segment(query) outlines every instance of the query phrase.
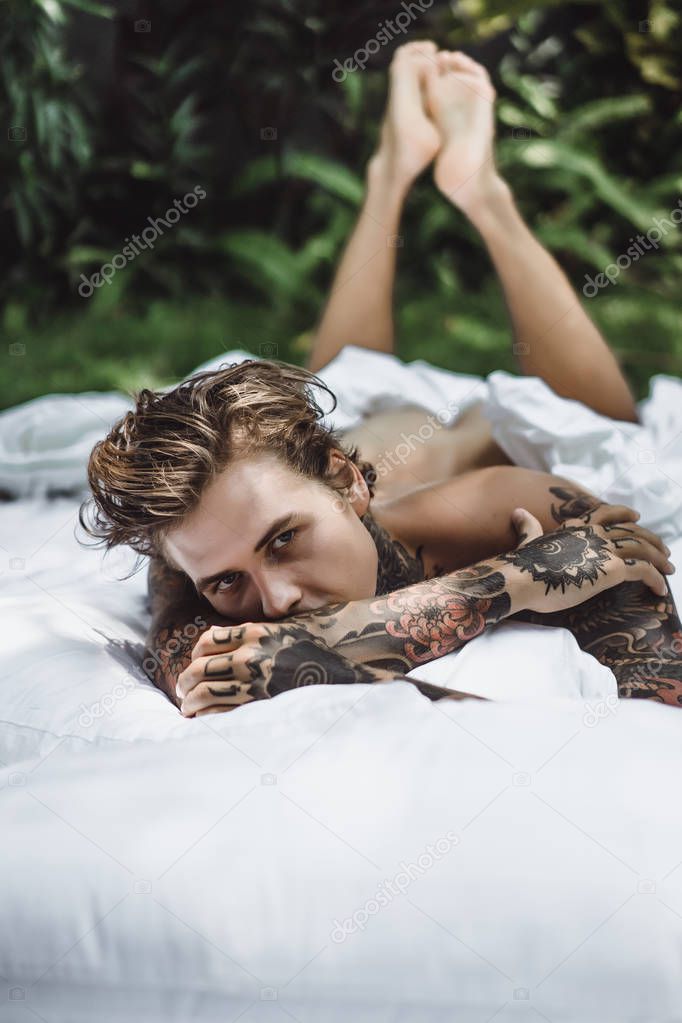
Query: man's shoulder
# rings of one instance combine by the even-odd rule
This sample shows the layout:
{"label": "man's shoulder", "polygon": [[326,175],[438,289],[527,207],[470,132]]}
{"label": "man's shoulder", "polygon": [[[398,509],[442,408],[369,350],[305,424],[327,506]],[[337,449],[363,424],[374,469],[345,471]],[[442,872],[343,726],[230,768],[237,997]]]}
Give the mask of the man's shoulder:
{"label": "man's shoulder", "polygon": [[468,510],[472,502],[502,494],[512,485],[523,482],[532,471],[512,466],[503,465],[474,469],[454,477],[415,487],[391,500],[382,503],[376,514],[392,521],[396,527],[398,523],[408,530],[419,527],[419,516],[426,515],[429,522],[437,521],[453,512]]}

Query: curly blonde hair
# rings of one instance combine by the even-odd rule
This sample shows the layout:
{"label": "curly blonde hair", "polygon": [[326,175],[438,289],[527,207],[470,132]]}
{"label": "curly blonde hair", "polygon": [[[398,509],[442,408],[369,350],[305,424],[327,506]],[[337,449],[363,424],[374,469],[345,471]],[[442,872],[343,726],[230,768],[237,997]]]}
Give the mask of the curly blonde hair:
{"label": "curly blonde hair", "polygon": [[[237,457],[264,452],[275,454],[294,471],[310,479],[322,481],[337,492],[347,491],[353,483],[352,462],[361,470],[372,495],[376,475],[371,464],[360,460],[357,448],[346,450],[336,432],[322,424],[321,419],[336,407],[336,396],[320,379],[307,370],[276,360],[247,360],[196,374],[169,391],[142,389],[135,397],[136,407],[115,424],[107,436],[93,447],[88,464],[88,482],[93,495],[80,506],[79,520],[85,532],[108,550],[124,543],[141,555],[162,555],[164,536],[198,505],[205,487]],[[346,455],[346,461],[331,475],[328,456],[334,447]],[[316,387],[331,398],[331,408],[324,412],[315,394]]]}

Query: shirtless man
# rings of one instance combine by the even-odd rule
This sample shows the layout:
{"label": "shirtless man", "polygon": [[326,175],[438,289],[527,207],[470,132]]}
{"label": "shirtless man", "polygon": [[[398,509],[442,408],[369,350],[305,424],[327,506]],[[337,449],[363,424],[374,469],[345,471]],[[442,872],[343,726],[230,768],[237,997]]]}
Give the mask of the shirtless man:
{"label": "shirtless man", "polygon": [[[151,556],[149,583],[152,622],[148,637],[150,676],[188,716],[219,712],[308,683],[383,682],[460,646],[510,614],[569,627],[580,644],[613,669],[621,696],[649,697],[670,704],[682,704],[682,630],[664,575],[673,570],[661,539],[636,525],[637,512],[607,505],[567,480],[503,464],[481,416],[445,432],[399,475],[391,473],[373,499],[373,473],[365,459],[411,425],[405,417],[379,417],[342,439],[323,428],[306,371],[263,360],[196,376],[167,394],[142,391],[132,411],[93,450],[88,471],[98,519],[88,530],[110,546],[124,542]],[[525,340],[521,369],[543,377],[556,391],[621,420],[637,420],[634,401],[616,362],[556,264],[527,231],[492,160],[493,92],[484,70],[462,54],[438,53],[432,43],[414,43],[400,49],[392,63],[389,102],[378,148],[368,167],[366,202],[341,263],[311,354],[310,369],[320,369],[349,341],[388,352],[393,344],[391,305],[395,252],[385,240],[397,231],[401,205],[412,181],[434,159],[436,185],[471,218],[485,240],[505,291],[516,338]],[[429,698],[465,696],[409,679]],[[197,641],[193,620],[208,628]]]}

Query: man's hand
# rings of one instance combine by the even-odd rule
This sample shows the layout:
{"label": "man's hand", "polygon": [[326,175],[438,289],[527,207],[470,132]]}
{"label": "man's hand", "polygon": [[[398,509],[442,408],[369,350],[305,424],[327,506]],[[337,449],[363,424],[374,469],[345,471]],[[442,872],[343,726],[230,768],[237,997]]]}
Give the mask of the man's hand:
{"label": "man's hand", "polygon": [[248,702],[272,697],[286,690],[314,684],[340,684],[377,681],[375,674],[363,665],[354,663],[332,649],[323,641],[312,636],[309,631],[290,619],[284,623],[252,623],[231,627],[215,627],[204,632],[193,649],[191,664],[178,676],[177,695],[182,700],[181,711],[186,716],[234,708]]}
{"label": "man's hand", "polygon": [[524,610],[547,613],[565,610],[623,582],[641,581],[658,596],[667,596],[667,585],[664,575],[675,571],[668,559],[669,550],[657,535],[635,523],[638,513],[628,508],[603,504],[589,514],[589,523],[583,517],[566,520],[560,529],[543,534],[541,523],[524,509],[516,509],[513,520],[521,541],[517,548],[497,559],[515,567],[524,581],[519,584],[518,597]]}

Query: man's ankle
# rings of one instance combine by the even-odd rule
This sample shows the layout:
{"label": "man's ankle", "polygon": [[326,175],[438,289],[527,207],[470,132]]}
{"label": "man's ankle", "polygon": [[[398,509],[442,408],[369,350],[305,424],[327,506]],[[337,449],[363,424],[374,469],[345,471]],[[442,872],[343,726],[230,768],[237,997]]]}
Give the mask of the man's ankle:
{"label": "man's ankle", "polygon": [[510,186],[499,174],[496,173],[480,183],[480,187],[472,190],[461,203],[456,203],[475,228],[480,229],[505,210],[513,203],[513,196]]}
{"label": "man's ankle", "polygon": [[391,203],[403,205],[412,183],[398,173],[389,156],[381,149],[377,149],[368,162],[365,175],[366,187],[366,194],[381,194]]}

